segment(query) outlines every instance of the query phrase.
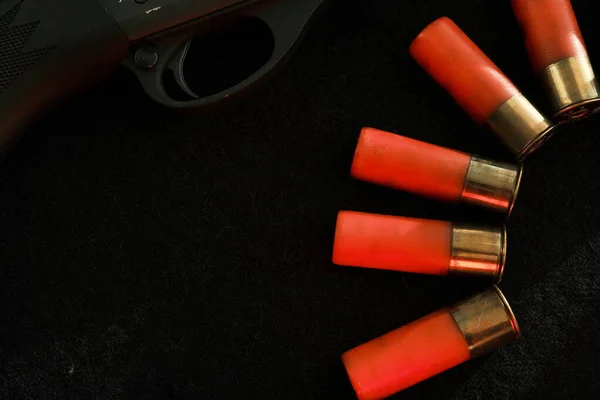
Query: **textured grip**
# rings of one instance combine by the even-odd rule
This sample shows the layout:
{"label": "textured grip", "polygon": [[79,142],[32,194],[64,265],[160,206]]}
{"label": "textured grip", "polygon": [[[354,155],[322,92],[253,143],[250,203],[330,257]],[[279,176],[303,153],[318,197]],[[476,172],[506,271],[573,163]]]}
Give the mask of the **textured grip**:
{"label": "textured grip", "polygon": [[0,17],[0,60],[3,60],[0,64],[0,95],[8,88],[10,84],[24,73],[28,68],[34,64],[48,52],[58,46],[51,46],[24,52],[23,49],[40,24],[40,20],[12,26],[10,26],[20,8],[22,3],[18,3],[7,12]]}
{"label": "textured grip", "polygon": [[40,113],[53,106],[63,97],[83,88],[93,82],[94,78],[112,70],[126,57],[129,42],[121,30],[97,0],[0,0],[0,157],[6,153],[24,127]]}

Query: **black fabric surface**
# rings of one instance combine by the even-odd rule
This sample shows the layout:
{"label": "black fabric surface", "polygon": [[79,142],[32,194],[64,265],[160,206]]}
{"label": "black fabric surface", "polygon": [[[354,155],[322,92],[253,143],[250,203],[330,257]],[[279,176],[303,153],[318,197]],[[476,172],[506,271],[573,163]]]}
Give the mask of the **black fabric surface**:
{"label": "black fabric surface", "polygon": [[[342,209],[483,223],[502,223],[499,216],[479,209],[437,202],[351,180],[349,168],[360,127],[370,126],[492,158],[511,161],[512,157],[489,131],[476,126],[410,58],[406,50],[412,38],[430,21],[445,14],[454,19],[537,105],[546,108],[544,92],[532,72],[509,1],[338,1],[319,19],[289,64],[265,85],[242,100],[210,113],[184,116],[166,111],[146,98],[131,75],[121,71],[104,84],[69,100],[35,125],[0,167],[0,399],[354,399],[339,357],[344,351],[483,289],[485,282],[336,267],[330,263],[336,213]],[[596,398],[600,388],[598,331],[600,327],[600,135],[600,118],[566,127],[527,161],[522,190],[509,223],[508,269],[501,285],[519,320],[524,338],[490,355],[455,368],[397,395],[397,399],[467,399]],[[597,8],[593,0],[573,1],[594,64],[600,66]]]}

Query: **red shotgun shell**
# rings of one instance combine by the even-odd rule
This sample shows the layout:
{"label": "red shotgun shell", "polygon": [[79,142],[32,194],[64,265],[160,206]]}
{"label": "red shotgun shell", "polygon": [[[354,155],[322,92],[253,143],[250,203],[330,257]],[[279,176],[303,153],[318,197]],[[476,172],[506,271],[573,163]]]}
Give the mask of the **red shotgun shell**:
{"label": "red shotgun shell", "polygon": [[462,201],[490,208],[499,211],[510,213],[519,189],[522,167],[483,159],[475,156],[391,133],[371,128],[363,128],[359,138],[352,165],[351,174],[354,178],[389,187],[410,192],[445,201]]}
{"label": "red shotgun shell", "polygon": [[537,148],[554,126],[523,96],[515,86],[500,70],[471,40],[454,22],[446,16],[433,22],[422,31],[412,43],[409,50],[412,56],[436,81],[450,93],[458,104],[479,124],[486,124],[495,131],[510,149],[521,159]]}
{"label": "red shotgun shell", "polygon": [[490,278],[499,281],[503,276],[506,252],[506,228],[495,228],[467,226],[450,222],[373,214],[349,211],[342,211],[338,214],[333,251],[333,263],[340,266],[371,268],[443,276],[450,275],[465,275]]}
{"label": "red shotgun shell", "polygon": [[553,109],[558,119],[567,121],[582,118],[598,110],[600,103],[599,95],[600,91],[570,0],[512,0],[513,9],[524,33],[526,46],[534,69],[542,78],[551,98]]}
{"label": "red shotgun shell", "polygon": [[359,400],[373,400],[387,397],[471,359],[494,350],[519,338],[520,332],[516,319],[507,301],[496,286],[456,305],[431,314],[344,353],[341,358]]}

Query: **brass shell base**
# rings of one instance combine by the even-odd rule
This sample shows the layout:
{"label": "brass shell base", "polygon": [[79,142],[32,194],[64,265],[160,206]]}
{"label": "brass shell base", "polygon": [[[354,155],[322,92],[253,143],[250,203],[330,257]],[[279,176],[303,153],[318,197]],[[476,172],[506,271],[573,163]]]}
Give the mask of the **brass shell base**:
{"label": "brass shell base", "polygon": [[486,228],[457,224],[452,227],[451,260],[448,271],[450,275],[478,277],[491,279],[496,282],[501,281],[503,276],[505,267],[507,250],[507,234],[506,227],[496,228]]}
{"label": "brass shell base", "polygon": [[451,309],[451,313],[456,323],[463,334],[469,346],[471,359],[490,352],[509,342],[520,339],[520,329],[515,316],[508,302],[501,291],[495,286],[456,305]]}
{"label": "brass shell base", "polygon": [[554,119],[561,123],[577,121],[587,117],[599,111],[600,105],[600,88],[588,56],[580,56],[567,58],[550,65],[542,71],[542,79],[551,99],[553,108],[555,111]]}
{"label": "brass shell base", "polygon": [[510,214],[514,205],[518,192],[522,175],[522,166],[483,159],[477,156],[472,156],[469,165],[461,198],[464,202],[482,206]]}
{"label": "brass shell base", "polygon": [[508,100],[497,108],[488,119],[486,123],[502,140],[513,152],[517,157],[521,161],[544,143],[550,136],[555,126],[553,122],[548,119],[520,93]]}

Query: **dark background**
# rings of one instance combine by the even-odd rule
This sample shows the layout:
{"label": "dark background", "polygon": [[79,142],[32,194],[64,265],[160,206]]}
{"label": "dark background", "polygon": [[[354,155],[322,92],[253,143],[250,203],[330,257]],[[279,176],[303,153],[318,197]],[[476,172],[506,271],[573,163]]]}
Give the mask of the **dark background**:
{"label": "dark background", "polygon": [[[265,85],[243,99],[212,113],[184,116],[159,108],[144,96],[133,77],[121,70],[104,84],[73,98],[35,124],[0,167],[0,399],[353,399],[340,359],[342,352],[484,288],[486,283],[332,266],[330,259],[336,213],[342,209],[475,222],[500,223],[499,216],[472,208],[441,203],[355,181],[348,174],[359,129],[366,125],[492,158],[511,160],[511,156],[489,131],[477,127],[407,55],[410,40],[430,21],[445,14],[453,18],[536,104],[546,107],[544,94],[532,72],[508,1],[338,1],[317,21],[290,63]],[[563,129],[527,162],[522,190],[509,225],[509,253],[506,277],[501,285],[521,324],[523,338],[493,354],[461,366],[401,393],[397,399],[566,398],[598,398],[599,381],[600,219],[600,122],[598,118]],[[600,66],[598,16],[594,0],[573,0],[594,63]]]}

